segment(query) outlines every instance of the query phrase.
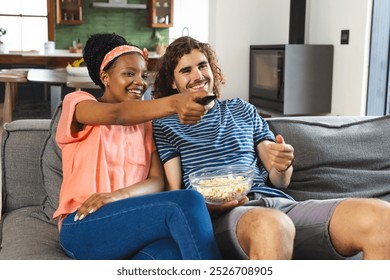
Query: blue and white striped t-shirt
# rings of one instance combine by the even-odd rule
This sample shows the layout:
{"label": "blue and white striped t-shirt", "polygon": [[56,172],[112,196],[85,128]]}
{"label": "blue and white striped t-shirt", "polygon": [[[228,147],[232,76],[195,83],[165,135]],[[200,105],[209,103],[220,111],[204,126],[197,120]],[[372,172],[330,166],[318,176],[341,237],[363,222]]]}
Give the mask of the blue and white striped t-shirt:
{"label": "blue and white striped t-shirt", "polygon": [[255,149],[256,145],[262,141],[267,140],[274,141],[275,136],[269,129],[267,122],[260,117],[254,106],[238,98],[233,100],[216,101],[214,106],[203,118],[198,124],[192,125],[182,125],[176,114],[153,121],[153,127],[155,140],[160,157],[163,164],[175,157],[180,156],[183,178],[183,183],[182,188],[191,188],[189,181],[189,174],[200,169],[207,167],[211,167],[224,166],[234,164],[243,164],[251,166],[255,168],[255,177],[251,191],[262,193],[264,196],[273,197],[281,197],[292,198],[280,190],[266,186],[265,183],[268,177],[268,173],[265,168],[258,164],[258,159]]}

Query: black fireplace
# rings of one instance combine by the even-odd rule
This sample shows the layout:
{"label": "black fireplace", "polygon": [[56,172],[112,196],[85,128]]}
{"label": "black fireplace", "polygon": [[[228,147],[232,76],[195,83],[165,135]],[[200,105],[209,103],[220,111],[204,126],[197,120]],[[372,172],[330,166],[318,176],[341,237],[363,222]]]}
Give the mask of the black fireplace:
{"label": "black fireplace", "polygon": [[250,46],[250,76],[249,101],[259,108],[278,112],[287,115],[297,115],[327,113],[331,112],[332,79],[333,67],[333,45],[309,45],[304,43],[305,35],[306,0],[290,0],[289,44],[283,45],[254,45]]}
{"label": "black fireplace", "polygon": [[333,66],[333,45],[326,45],[286,44],[288,45],[254,45],[250,46],[250,72],[249,101],[260,109],[264,109],[278,112],[287,115],[299,115],[325,113],[331,113],[332,78]]}

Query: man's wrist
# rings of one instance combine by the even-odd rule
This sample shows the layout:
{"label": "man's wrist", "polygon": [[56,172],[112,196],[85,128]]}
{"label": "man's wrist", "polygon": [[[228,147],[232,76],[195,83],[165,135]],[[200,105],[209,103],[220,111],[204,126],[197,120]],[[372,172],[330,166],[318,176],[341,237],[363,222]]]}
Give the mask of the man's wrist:
{"label": "man's wrist", "polygon": [[285,173],[292,167],[295,160],[295,158],[293,158],[290,163],[288,167],[287,168],[283,170],[279,170],[275,168],[277,172],[283,174]]}

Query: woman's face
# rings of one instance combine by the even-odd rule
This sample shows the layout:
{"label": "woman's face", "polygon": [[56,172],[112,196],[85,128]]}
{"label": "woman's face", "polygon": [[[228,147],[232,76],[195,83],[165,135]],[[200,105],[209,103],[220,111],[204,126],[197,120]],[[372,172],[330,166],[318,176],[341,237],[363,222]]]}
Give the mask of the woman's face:
{"label": "woman's face", "polygon": [[117,58],[117,59],[106,73],[103,72],[101,77],[103,84],[106,85],[104,94],[107,101],[110,102],[121,102],[129,100],[140,100],[148,87],[147,78],[147,65],[145,60],[139,53],[127,53],[129,54],[124,54]]}

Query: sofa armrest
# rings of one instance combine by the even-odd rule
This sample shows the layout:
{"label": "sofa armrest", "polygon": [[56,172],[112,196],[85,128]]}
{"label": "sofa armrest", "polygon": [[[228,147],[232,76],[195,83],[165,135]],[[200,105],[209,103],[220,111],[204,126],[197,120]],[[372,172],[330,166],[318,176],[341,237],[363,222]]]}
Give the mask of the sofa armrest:
{"label": "sofa armrest", "polygon": [[5,124],[2,136],[1,149],[1,168],[2,172],[1,176],[2,190],[2,213],[6,212],[26,206],[41,205],[46,194],[42,185],[39,169],[39,159],[42,147],[49,129],[50,123],[50,119],[31,120],[33,119],[26,119],[24,120],[18,120]]}

